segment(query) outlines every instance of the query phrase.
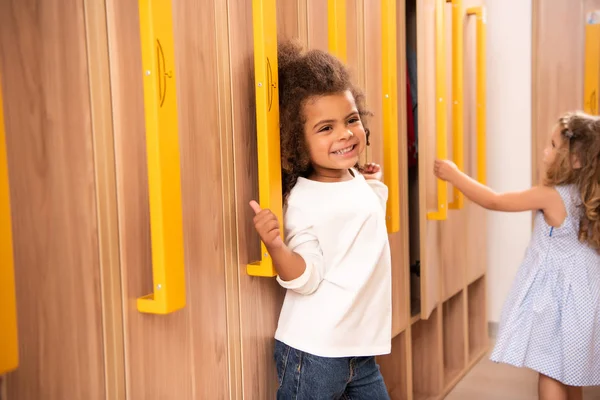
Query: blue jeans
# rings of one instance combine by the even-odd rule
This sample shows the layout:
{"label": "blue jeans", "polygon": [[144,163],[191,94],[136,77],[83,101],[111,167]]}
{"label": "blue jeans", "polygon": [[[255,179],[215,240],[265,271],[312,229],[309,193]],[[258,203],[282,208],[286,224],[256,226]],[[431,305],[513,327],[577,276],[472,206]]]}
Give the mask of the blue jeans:
{"label": "blue jeans", "polygon": [[297,350],[281,342],[276,340],[274,353],[278,375],[279,387],[277,394],[277,400],[319,400],[324,399],[363,400],[390,400],[384,381],[374,357],[360,357],[326,358],[317,356]]}

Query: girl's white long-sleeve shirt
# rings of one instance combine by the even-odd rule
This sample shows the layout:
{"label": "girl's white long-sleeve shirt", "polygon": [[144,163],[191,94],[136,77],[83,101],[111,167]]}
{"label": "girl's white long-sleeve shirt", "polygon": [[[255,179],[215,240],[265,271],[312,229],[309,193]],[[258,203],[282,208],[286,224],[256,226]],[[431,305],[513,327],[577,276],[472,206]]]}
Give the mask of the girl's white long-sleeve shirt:
{"label": "girl's white long-sleeve shirt", "polygon": [[275,338],[296,349],[322,357],[346,357],[388,354],[391,350],[391,260],[385,217],[388,189],[382,182],[375,180],[365,180],[361,174],[353,170],[355,177],[350,181],[327,183],[299,178],[289,197],[284,216],[285,240],[290,249],[302,256],[306,263],[306,269],[301,276],[291,281],[277,280],[287,291],[281,312]]}

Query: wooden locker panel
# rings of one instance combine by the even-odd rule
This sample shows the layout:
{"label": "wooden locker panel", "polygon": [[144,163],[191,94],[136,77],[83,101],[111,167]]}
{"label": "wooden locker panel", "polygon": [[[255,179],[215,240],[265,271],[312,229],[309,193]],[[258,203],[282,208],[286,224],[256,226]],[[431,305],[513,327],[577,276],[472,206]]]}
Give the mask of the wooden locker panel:
{"label": "wooden locker panel", "polygon": [[405,12],[406,6],[405,1],[396,1],[396,21],[397,31],[396,35],[397,51],[397,68],[398,74],[397,78],[398,114],[398,143],[399,187],[400,227],[399,231],[389,236],[392,255],[392,282],[393,296],[392,300],[393,316],[392,330],[394,335],[406,329],[410,322],[411,317],[410,312],[410,246],[409,239],[410,233],[409,210],[408,195],[409,197],[408,180],[407,117],[407,104],[406,45],[406,21]]}
{"label": "wooden locker panel", "polygon": [[[467,245],[467,231],[468,215],[465,209],[467,202],[463,195],[462,206],[458,205],[460,195],[455,192],[453,186],[448,183],[448,197],[449,207],[447,220],[440,223],[439,228],[441,233],[440,242],[440,249],[442,260],[441,276],[442,280],[442,300],[446,300],[455,295],[464,287],[467,258],[469,249]],[[459,79],[454,80],[456,61],[460,59],[460,46],[455,47],[456,42],[454,36],[455,32],[453,24],[453,12],[455,5],[449,1],[444,7],[445,19],[445,32],[446,82],[447,134],[448,158],[459,164],[458,155],[458,149],[455,145],[455,139],[458,135],[460,127],[455,124],[459,121],[455,110],[460,104],[455,104],[455,90],[459,91]],[[469,115],[469,110],[465,106],[463,98],[463,120]],[[463,144],[462,149],[464,154],[464,144],[468,137],[467,133],[463,128]],[[469,75],[463,74],[463,82]],[[456,209],[450,206],[455,201]]]}
{"label": "wooden locker panel", "polygon": [[[392,314],[393,318],[392,327],[393,335],[396,335],[405,329],[409,322],[408,269],[409,256],[408,243],[408,205],[406,201],[408,189],[407,182],[406,117],[406,68],[403,56],[405,52],[404,41],[405,36],[404,13],[404,5],[397,4],[397,21],[398,33],[397,38],[398,48],[397,52],[398,78],[398,126],[399,144],[398,148],[400,172],[401,226],[399,232],[393,233],[389,235],[392,260]],[[367,161],[377,163],[383,166],[383,142],[384,128],[383,124],[382,57],[381,1],[375,1],[364,6],[365,40],[369,45],[365,47],[365,90],[367,107],[374,115],[368,119],[367,123],[371,133]],[[388,207],[392,206],[388,200]]]}
{"label": "wooden locker panel", "polygon": [[[533,24],[532,55],[532,94],[533,98],[532,135],[533,184],[541,183],[543,171],[542,166],[543,152],[548,142],[549,135],[561,114],[570,109],[583,109],[584,36],[584,5],[592,6],[593,1],[574,0],[559,0],[551,2],[536,0],[532,2]],[[568,30],[556,29],[557,26],[569,26]]]}
{"label": "wooden locker panel", "polygon": [[418,116],[419,134],[419,198],[420,206],[419,215],[421,267],[420,272],[420,314],[422,318],[427,319],[439,301],[441,293],[441,262],[440,240],[442,233],[440,226],[443,222],[427,220],[426,213],[437,209],[437,181],[433,173],[433,165],[436,154],[436,109],[438,101],[438,96],[436,92],[435,65],[436,61],[435,52],[435,0],[417,1],[417,56],[419,61],[418,66],[418,88],[419,110]]}
{"label": "wooden locker panel", "polygon": [[[277,375],[273,356],[274,344],[274,336],[285,291],[273,278],[253,277],[246,274],[246,264],[260,259],[260,240],[254,228],[253,219],[254,214],[248,203],[253,199],[258,200],[258,174],[256,118],[256,105],[254,87],[254,53],[252,3],[244,0],[235,0],[229,8],[230,26],[236,28],[230,30],[230,52],[231,62],[234,142],[238,228],[237,232],[239,265],[241,329],[242,352],[243,394],[246,399],[259,399],[274,398],[277,387]],[[278,32],[280,38],[297,37],[297,33],[287,27],[284,22],[291,24],[298,12],[298,3],[294,1],[279,1],[277,5],[278,9]]]}
{"label": "wooden locker panel", "polygon": [[7,376],[7,394],[9,399],[105,399],[103,353],[102,320],[93,149],[85,24],[83,2],[51,0],[40,2],[16,0],[0,2],[0,52],[12,213],[16,289],[18,313],[20,365],[17,371]]}
{"label": "wooden locker panel", "polygon": [[324,51],[328,51],[328,0],[305,0],[307,3],[308,48],[315,49],[319,49]]}
{"label": "wooden locker panel", "polygon": [[411,377],[412,366],[410,366],[412,345],[408,331],[405,331],[392,339],[392,349],[390,354],[377,357],[376,360],[380,367],[391,400],[407,400],[411,398],[412,390],[412,375]]}
{"label": "wooden locker panel", "polygon": [[[558,0],[550,2],[536,0],[532,2],[533,25],[532,54],[532,113],[532,156],[533,184],[540,184],[543,177],[542,163],[544,150],[551,132],[558,118],[566,111],[583,108],[585,41],[585,17],[588,12],[600,9],[600,0]],[[568,30],[557,30],[555,26],[570,26]],[[546,83],[555,82],[551,86]]]}
{"label": "wooden locker panel", "polygon": [[193,1],[173,2],[174,31],[179,119],[187,303],[184,309],[167,315],[141,314],[136,307],[135,298],[150,292],[152,285],[144,113],[138,3],[109,0],[108,16],[117,173],[124,304],[127,398],[166,399],[223,398],[229,396],[228,382],[226,306],[222,187],[221,179],[219,101],[214,3],[210,1],[210,7],[202,7]]}
{"label": "wooden locker panel", "polygon": [[364,40],[365,42],[364,0],[346,0],[347,6],[347,64],[351,72],[353,80],[359,87],[364,88],[365,84],[365,63]]}
{"label": "wooden locker panel", "polygon": [[[476,100],[477,80],[477,66],[476,62],[477,52],[476,42],[477,38],[477,17],[475,15],[464,18],[464,82],[465,86],[464,93],[465,111],[464,124],[465,146],[464,150],[465,160],[465,172],[476,180],[479,172],[477,166],[479,157],[488,157],[484,155],[477,155],[477,104]],[[466,217],[466,225],[467,239],[465,246],[467,251],[466,270],[466,284],[471,283],[486,273],[488,249],[487,239],[488,219],[489,211],[465,199],[464,210]],[[464,0],[464,8],[481,6],[483,4],[481,0]]]}

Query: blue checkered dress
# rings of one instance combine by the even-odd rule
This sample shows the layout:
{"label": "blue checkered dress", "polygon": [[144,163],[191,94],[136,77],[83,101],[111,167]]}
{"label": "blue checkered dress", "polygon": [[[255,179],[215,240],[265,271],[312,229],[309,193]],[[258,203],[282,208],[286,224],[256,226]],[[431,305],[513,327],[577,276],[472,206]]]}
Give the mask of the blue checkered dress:
{"label": "blue checkered dress", "polygon": [[496,344],[491,356],[492,361],[505,363],[520,367],[527,367],[570,386],[600,386],[600,257],[597,252],[578,240],[580,207],[580,196],[575,186],[563,186],[555,188],[563,199],[568,215],[561,227],[553,228],[546,223],[542,212],[537,212],[532,239],[503,309]]}

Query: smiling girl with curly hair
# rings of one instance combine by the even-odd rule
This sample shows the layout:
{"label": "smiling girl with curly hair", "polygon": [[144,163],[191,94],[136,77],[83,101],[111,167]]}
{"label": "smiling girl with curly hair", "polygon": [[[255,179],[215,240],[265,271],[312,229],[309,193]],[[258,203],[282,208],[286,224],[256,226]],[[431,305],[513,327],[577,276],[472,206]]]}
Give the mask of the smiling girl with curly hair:
{"label": "smiling girl with curly hair", "polygon": [[385,218],[388,189],[381,181],[382,171],[378,164],[359,165],[360,156],[368,144],[368,134],[363,121],[368,116],[362,92],[353,85],[346,67],[330,54],[316,50],[305,52],[295,43],[280,44],[278,55],[280,123],[283,184],[285,244],[280,238],[280,223],[274,215],[253,201],[255,227],[269,252],[278,274],[277,280],[287,291],[276,332],[275,358],[279,381],[278,399],[301,399],[316,398],[389,399],[385,385],[374,356],[389,353],[391,349],[391,260]]}

